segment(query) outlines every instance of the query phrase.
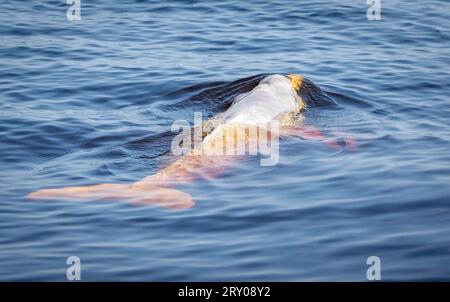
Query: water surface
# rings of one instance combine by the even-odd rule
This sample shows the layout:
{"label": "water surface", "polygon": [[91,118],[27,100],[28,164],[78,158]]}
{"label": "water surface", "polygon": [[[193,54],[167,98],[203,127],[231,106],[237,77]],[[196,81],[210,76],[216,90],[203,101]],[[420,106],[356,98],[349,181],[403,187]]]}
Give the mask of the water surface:
{"label": "water surface", "polygon": [[[66,258],[74,254],[82,259],[82,280],[212,281],[217,280],[366,280],[366,258],[373,255],[382,259],[382,280],[450,280],[450,120],[449,1],[382,1],[382,21],[367,21],[365,1],[316,0],[312,1],[174,1],[166,4],[153,1],[82,1],[81,22],[68,22],[65,1],[0,1],[0,164],[0,280],[66,280]],[[280,142],[280,163],[272,167],[260,167],[258,157],[242,161],[219,178],[197,181],[182,188],[196,200],[196,206],[186,211],[172,211],[153,206],[137,207],[121,202],[31,202],[24,197],[30,192],[42,188],[110,182],[129,183],[153,173],[166,164],[170,141],[169,128],[175,119],[193,120],[193,112],[201,110],[206,117],[219,112],[227,101],[233,82],[257,75],[274,73],[301,73],[322,88],[338,106],[311,106],[305,114],[307,123],[329,133],[336,130],[351,134],[358,142],[357,150],[332,150],[322,143],[290,138]]]}

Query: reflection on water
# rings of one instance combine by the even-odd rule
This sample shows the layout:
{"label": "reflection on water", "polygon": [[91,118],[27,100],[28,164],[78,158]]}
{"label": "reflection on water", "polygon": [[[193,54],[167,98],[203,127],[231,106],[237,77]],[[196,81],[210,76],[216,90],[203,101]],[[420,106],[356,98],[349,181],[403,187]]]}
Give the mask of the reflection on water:
{"label": "reflection on water", "polygon": [[[138,1],[82,3],[82,21],[75,23],[67,22],[65,1],[5,1],[1,1],[2,21],[0,28],[0,132],[2,137],[0,181],[0,280],[65,280],[66,258],[74,254],[81,258],[84,280],[366,280],[366,258],[375,255],[381,259],[383,280],[448,280],[450,274],[449,171],[449,116],[448,95],[450,91],[448,53],[450,33],[446,13],[450,7],[446,1],[432,0],[420,3],[382,2],[382,21],[367,21],[365,1],[277,1],[254,3],[227,1],[216,5],[205,1],[181,1],[171,4]],[[173,135],[169,127],[177,118],[189,120],[200,110],[206,118],[224,110],[235,95],[253,88],[266,73],[301,73],[321,87],[327,97],[316,98],[318,86],[306,90],[311,104],[305,112],[305,122],[328,134],[336,130],[352,134],[358,142],[357,151],[334,150],[319,142],[291,138],[280,141],[280,164],[261,168],[258,157],[239,162],[219,178],[204,179],[181,187],[198,202],[193,209],[173,212],[156,207],[137,207],[115,202],[30,202],[25,195],[39,188],[104,183],[130,183],[149,175],[175,159],[168,153]]]}

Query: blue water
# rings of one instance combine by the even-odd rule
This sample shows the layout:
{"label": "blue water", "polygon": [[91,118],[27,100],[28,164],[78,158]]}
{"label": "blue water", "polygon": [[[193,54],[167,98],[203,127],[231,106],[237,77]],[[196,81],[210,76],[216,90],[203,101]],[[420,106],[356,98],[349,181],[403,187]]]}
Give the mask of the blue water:
{"label": "blue water", "polygon": [[[366,257],[377,256],[381,259],[382,280],[450,280],[450,20],[450,4],[447,0],[405,1],[382,1],[382,21],[368,21],[366,1],[315,0],[311,1],[172,1],[166,4],[153,1],[81,1],[81,21],[68,22],[65,1],[0,1],[0,280],[66,280],[66,258],[75,254],[82,260],[82,280],[154,280],[158,281],[274,280],[366,280]],[[31,201],[24,197],[30,192],[43,188],[104,183],[130,183],[153,173],[166,164],[170,140],[167,134],[174,119],[193,120],[193,111],[202,111],[206,117],[221,111],[230,82],[265,73],[300,73],[317,84],[336,102],[338,106],[312,106],[305,112],[305,122],[327,133],[336,130],[352,135],[358,143],[356,150],[333,150],[321,142],[291,138],[280,141],[280,164],[261,168],[258,157],[239,162],[220,177],[196,181],[183,187],[197,203],[191,209],[174,211],[155,206],[137,206],[115,201],[93,202]],[[215,86],[225,91],[208,94]]]}

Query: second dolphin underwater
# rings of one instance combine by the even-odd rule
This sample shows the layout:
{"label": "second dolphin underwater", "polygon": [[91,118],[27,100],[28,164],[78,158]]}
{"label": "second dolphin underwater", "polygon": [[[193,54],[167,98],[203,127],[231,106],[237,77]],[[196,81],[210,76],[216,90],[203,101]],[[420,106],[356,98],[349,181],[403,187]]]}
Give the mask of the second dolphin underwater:
{"label": "second dolphin underwater", "polygon": [[[179,209],[191,207],[195,204],[190,194],[173,188],[178,184],[190,182],[199,178],[217,176],[222,170],[231,165],[239,158],[236,154],[242,154],[241,149],[257,144],[263,138],[261,133],[267,134],[269,139],[276,137],[294,136],[304,139],[323,141],[333,148],[343,148],[335,140],[325,138],[317,129],[303,124],[303,117],[302,112],[309,106],[313,106],[317,100],[317,95],[322,94],[321,90],[310,81],[297,74],[283,75],[276,74],[264,76],[253,88],[236,96],[226,110],[216,115],[203,124],[202,139],[199,144],[194,144],[191,149],[172,163],[153,174],[131,184],[104,184],[39,190],[28,195],[30,199],[63,200],[74,200],[83,201],[104,199],[125,201],[136,205],[155,204],[165,207]],[[347,147],[354,147],[355,142],[348,136],[345,141]],[[274,121],[278,127],[274,128],[270,126]],[[228,149],[225,155],[224,146]]]}

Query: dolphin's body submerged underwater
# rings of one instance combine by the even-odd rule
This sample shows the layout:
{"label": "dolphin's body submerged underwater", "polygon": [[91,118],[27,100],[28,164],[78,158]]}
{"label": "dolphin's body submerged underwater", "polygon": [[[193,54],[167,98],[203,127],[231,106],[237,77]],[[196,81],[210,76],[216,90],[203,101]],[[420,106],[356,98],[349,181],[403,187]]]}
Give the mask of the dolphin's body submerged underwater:
{"label": "dolphin's body submerged underwater", "polygon": [[[76,200],[97,200],[101,199],[125,201],[136,205],[155,204],[170,208],[188,208],[193,206],[194,202],[189,194],[173,188],[175,185],[192,181],[198,178],[215,176],[236,161],[243,148],[247,149],[252,145],[259,146],[262,139],[286,136],[296,136],[305,139],[322,140],[335,149],[341,146],[334,141],[326,139],[317,129],[302,124],[303,117],[301,113],[306,104],[301,95],[304,80],[302,76],[294,74],[285,76],[277,74],[267,76],[255,87],[248,92],[241,94],[235,98],[227,110],[216,115],[205,123],[204,136],[199,145],[192,146],[192,150],[156,173],[132,184],[107,184],[39,190],[28,195],[30,199]],[[346,144],[351,147],[355,144],[352,139],[346,138]],[[274,128],[269,127],[274,121],[278,127]],[[261,133],[267,134],[268,137],[262,137]]]}

